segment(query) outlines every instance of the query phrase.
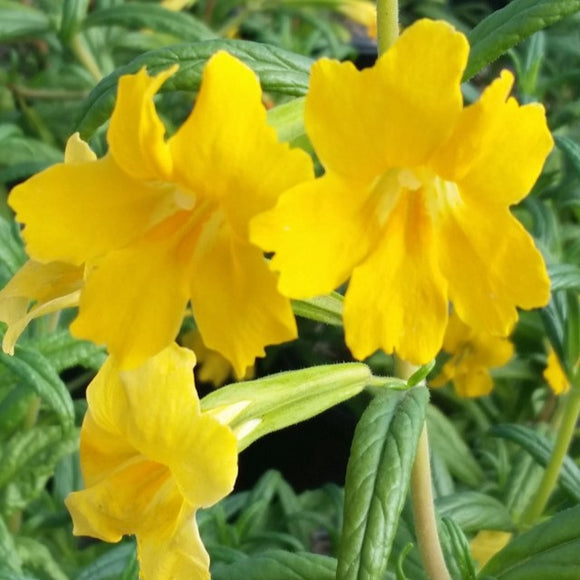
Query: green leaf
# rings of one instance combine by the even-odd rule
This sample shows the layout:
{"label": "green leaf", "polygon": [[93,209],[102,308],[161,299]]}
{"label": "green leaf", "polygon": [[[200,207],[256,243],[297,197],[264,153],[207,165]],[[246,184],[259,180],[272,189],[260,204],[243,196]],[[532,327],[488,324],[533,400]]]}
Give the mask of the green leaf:
{"label": "green leaf", "polygon": [[135,544],[129,541],[109,549],[106,553],[99,557],[86,567],[76,576],[76,580],[109,580],[120,577],[126,568],[136,550]]}
{"label": "green leaf", "polygon": [[68,44],[80,28],[81,25],[86,16],[89,4],[89,0],[64,0],[63,5],[61,22],[59,34],[64,43]]}
{"label": "green leaf", "polygon": [[145,66],[150,74],[155,74],[177,63],[179,67],[177,73],[166,82],[162,90],[171,91],[179,90],[196,92],[199,88],[203,69],[207,60],[219,50],[224,50],[243,61],[255,71],[259,77],[264,90],[295,96],[303,96],[307,91],[309,80],[309,72],[312,61],[306,58],[273,46],[240,40],[225,40],[221,39],[197,43],[180,44],[143,54],[124,67],[119,68],[100,82],[91,92],[82,111],[77,127],[85,139],[89,138],[95,130],[109,118],[114,105],[117,82],[120,76],[136,72]]}
{"label": "green leaf", "polygon": [[531,499],[537,492],[544,470],[531,455],[522,449],[518,453],[515,457],[512,462],[513,467],[510,471],[508,480],[505,486],[505,491],[504,502],[514,521],[518,522],[525,511]]}
{"label": "green leaf", "polygon": [[509,531],[513,529],[513,524],[506,507],[498,500],[485,494],[472,491],[456,492],[452,495],[436,499],[437,511],[441,517],[451,517],[465,533],[478,531],[482,529],[502,530]]}
{"label": "green leaf", "polygon": [[580,176],[580,145],[571,139],[565,136],[555,135],[554,138],[557,146],[564,154],[570,162],[576,173]]}
{"label": "green leaf", "polygon": [[27,386],[32,388],[38,395],[51,409],[55,411],[64,429],[69,430],[74,426],[74,409],[70,395],[65,385],[49,362],[40,354],[31,349],[18,346],[13,357],[0,351],[0,364],[6,368],[16,377],[23,381]]}
{"label": "green leaf", "polygon": [[4,438],[20,427],[29,410],[32,403],[36,396],[35,392],[29,387],[25,385],[16,385],[0,400],[0,432]]}
{"label": "green leaf", "polygon": [[356,428],[346,475],[344,523],[338,554],[337,580],[374,579],[381,578],[385,571],[401,512],[406,496],[418,440],[424,424],[425,412],[429,397],[426,387],[415,387],[403,392],[387,391],[375,397],[363,414]]}
{"label": "green leaf", "polygon": [[553,264],[548,267],[548,271],[551,282],[551,289],[553,293],[559,290],[573,290],[580,293],[580,266],[573,264],[562,263],[564,264]]}
{"label": "green leaf", "polygon": [[14,221],[10,221],[0,216],[0,260],[7,276],[12,277],[21,266],[23,265],[27,258],[24,248],[19,236],[19,230],[18,226]]}
{"label": "green leaf", "polygon": [[478,24],[468,35],[469,42],[471,46],[470,56],[463,80],[468,80],[490,63],[494,61],[511,48],[534,33],[580,10],[580,0],[514,0],[505,7],[494,12]]}
{"label": "green leaf", "polygon": [[20,2],[14,2],[7,0],[3,0],[0,4],[0,42],[4,42],[29,37],[37,37],[51,30],[51,23],[47,15],[39,10],[33,8]]}
{"label": "green leaf", "polygon": [[[541,466],[546,467],[552,455],[553,444],[547,438],[525,426],[516,424],[502,424],[492,428],[490,432],[492,436],[504,438],[515,442],[528,452]],[[580,469],[570,457],[566,456],[563,463],[559,479],[559,483],[566,492],[576,501],[580,502]]]}
{"label": "green leaf", "polygon": [[[283,142],[291,142],[305,135],[304,118],[305,98],[301,97],[275,107],[269,110],[267,115],[269,124],[275,128],[279,140]],[[307,301],[295,301],[299,304],[303,302],[309,303],[317,298]],[[341,297],[338,293],[334,293],[330,295]]]}
{"label": "green leaf", "polygon": [[[2,572],[8,574],[9,572],[13,573],[22,572],[22,562],[16,550],[16,546],[14,537],[11,533],[6,525],[2,516],[0,516],[0,579],[2,576]],[[6,578],[13,578],[7,575]]]}
{"label": "green leaf", "polygon": [[292,301],[293,312],[298,316],[333,326],[342,327],[342,313],[343,297],[334,291],[332,294],[313,298],[306,300],[296,300]]}
{"label": "green leaf", "polygon": [[422,366],[411,375],[408,380],[407,383],[409,387],[413,387],[419,385],[427,376],[435,366],[435,360],[432,361]]}
{"label": "green leaf", "polygon": [[461,529],[453,519],[444,517],[441,522],[440,531],[442,547],[446,556],[446,562],[450,570],[452,577],[462,578],[460,580],[475,580],[476,576],[476,572],[469,543],[466,538]]}
{"label": "green leaf", "polygon": [[335,580],[336,559],[325,556],[308,553],[291,553],[279,550],[272,550],[256,556],[242,559],[232,564],[217,564],[212,567],[212,580]]}
{"label": "green leaf", "polygon": [[72,430],[65,438],[59,426],[38,426],[25,431],[20,431],[14,434],[2,447],[0,457],[0,507],[4,510],[24,509],[28,503],[34,499],[43,491],[47,481],[53,474],[55,466],[62,457],[74,451],[78,445],[78,434]]}
{"label": "green leaf", "polygon": [[472,487],[477,487],[484,481],[485,477],[479,465],[453,424],[444,414],[431,404],[427,410],[427,421],[429,432],[430,443],[433,454],[437,454],[444,462],[451,474],[460,481]]}
{"label": "green leaf", "polygon": [[99,347],[88,341],[80,340],[73,337],[68,330],[64,329],[45,335],[36,337],[26,342],[26,346],[33,348],[46,358],[57,373],[76,366],[80,366],[88,369],[97,370],[101,367],[104,362],[106,355],[104,348]]}
{"label": "green leaf", "polygon": [[236,383],[220,388],[201,399],[201,410],[220,416],[235,430],[239,430],[239,450],[243,449],[262,436],[275,431],[308,419],[361,392],[370,380],[371,374],[367,366],[361,363],[346,363],[342,364],[317,366],[301,370],[274,374],[258,380]]}
{"label": "green leaf", "polygon": [[87,17],[84,23],[84,28],[99,26],[119,26],[131,29],[140,29],[144,28],[172,35],[179,41],[196,42],[215,39],[217,35],[203,23],[186,12],[175,12],[154,4],[139,2],[132,2],[95,10]]}
{"label": "green leaf", "polygon": [[16,537],[16,544],[17,550],[22,560],[23,565],[26,569],[42,575],[42,577],[52,580],[68,580],[67,576],[52,555],[49,549],[42,543],[38,540],[20,535]]}
{"label": "green leaf", "polygon": [[577,580],[580,567],[580,505],[556,514],[547,521],[535,527],[511,541],[506,547],[495,555],[482,569],[478,577],[483,580],[490,577],[499,580],[544,580],[551,578],[562,580]]}
{"label": "green leaf", "polygon": [[41,163],[46,166],[63,161],[63,153],[54,147],[36,139],[16,134],[4,138],[0,140],[0,166],[4,165],[8,166],[21,164],[25,164],[30,162]]}

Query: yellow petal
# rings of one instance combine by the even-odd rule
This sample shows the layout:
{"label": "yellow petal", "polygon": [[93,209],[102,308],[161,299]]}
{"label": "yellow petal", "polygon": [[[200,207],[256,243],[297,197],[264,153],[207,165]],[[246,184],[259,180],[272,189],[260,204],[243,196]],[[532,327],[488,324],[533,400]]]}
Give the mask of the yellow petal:
{"label": "yellow petal", "polygon": [[432,222],[419,192],[406,192],[400,199],[393,211],[377,250],[360,266],[354,270],[346,295],[344,305],[344,316],[346,341],[354,356],[361,359],[381,348],[388,353],[396,352],[400,357],[414,364],[425,364],[435,356],[441,346],[447,321],[447,284],[440,271],[437,262],[438,242]]}
{"label": "yellow petal", "polygon": [[280,272],[279,288],[282,293],[293,298],[306,298],[331,292],[347,279],[355,266],[362,260],[378,240],[378,224],[366,201],[370,187],[361,184],[347,183],[333,174],[327,174],[321,178],[298,186],[283,194],[275,208],[254,218],[251,225],[251,240],[265,250],[276,252],[271,261],[271,268]]}
{"label": "yellow petal", "polygon": [[470,544],[471,550],[473,558],[478,562],[478,569],[480,569],[498,552],[505,547],[511,538],[512,534],[507,532],[491,530],[480,530]]}
{"label": "yellow petal", "polygon": [[175,211],[173,196],[160,186],[150,186],[132,179],[120,169],[111,156],[108,155],[99,161],[58,164],[36,175],[13,189],[10,196],[10,204],[16,212],[18,221],[26,225],[23,232],[29,255],[40,262],[61,261],[79,265],[101,255],[106,252],[123,246],[136,237],[142,235],[153,224]]}
{"label": "yellow petal", "polygon": [[493,390],[493,381],[487,369],[479,367],[471,367],[468,372],[457,373],[453,380],[454,385],[458,395],[462,397],[478,397],[487,395]]}
{"label": "yellow petal", "polygon": [[527,309],[543,306],[549,301],[549,281],[544,262],[531,237],[523,227],[506,208],[486,206],[472,202],[464,203],[459,200],[447,206],[447,211],[443,214],[439,228],[441,248],[441,267],[449,283],[449,295],[460,318],[468,325],[478,330],[484,330],[492,334],[506,336],[511,330],[517,319],[516,306]]}
{"label": "yellow petal", "polygon": [[197,370],[197,376],[201,382],[211,383],[215,387],[219,387],[223,385],[231,375],[233,370],[231,365],[222,355],[217,352],[207,348],[198,330],[194,329],[184,334],[180,337],[180,343],[184,346],[194,351],[196,355],[198,363]]}
{"label": "yellow petal", "polygon": [[219,352],[230,361],[237,376],[241,377],[257,356],[264,356],[264,346],[290,340],[296,337],[296,326],[289,300],[277,292],[277,276],[269,270],[260,250],[238,239],[227,225],[215,215],[205,226],[194,256],[194,272],[191,279],[191,294],[194,317],[207,347]]}
{"label": "yellow petal", "polygon": [[219,201],[230,223],[241,237],[247,238],[248,220],[259,212],[272,207],[281,193],[298,182],[313,178],[312,160],[306,153],[298,149],[290,150],[288,145],[279,143],[275,130],[266,123],[266,111],[262,103],[260,85],[254,72],[241,62],[226,52],[220,51],[211,58],[204,69],[202,83],[194,110],[170,141],[171,151],[175,161],[177,179],[187,184],[188,189],[196,195]]}
{"label": "yellow petal", "polygon": [[119,80],[115,107],[111,117],[107,138],[111,154],[117,163],[123,170],[136,179],[143,180],[166,180],[172,173],[172,161],[168,146],[164,140],[165,129],[156,112],[153,98],[163,83],[176,72],[179,66],[175,65],[154,76],[149,76],[144,68],[135,74],[122,76]]}
{"label": "yellow petal", "polygon": [[75,133],[68,139],[65,151],[64,159],[65,163],[79,163],[96,161],[97,157],[86,142],[81,139],[79,133]]}
{"label": "yellow petal", "polygon": [[[2,345],[3,351],[13,354],[15,343],[30,321],[36,318],[68,307],[75,306],[78,302],[78,291],[83,283],[83,268],[56,262],[44,264],[29,260],[20,269],[0,292],[0,320],[7,323],[8,327],[4,336]],[[32,301],[37,301],[36,305],[29,311],[29,306]]]}
{"label": "yellow petal", "polygon": [[468,45],[464,36],[445,23],[422,20],[410,26],[370,70],[357,71],[351,63],[343,63],[322,59],[312,67],[310,88],[306,100],[305,120],[307,132],[325,168],[341,175],[359,179],[371,178],[392,167],[408,167],[422,164],[436,147],[447,139],[462,109],[460,82],[467,61]]}
{"label": "yellow petal", "polygon": [[140,454],[157,463],[167,466],[181,494],[192,506],[203,507],[211,505],[231,491],[237,472],[237,441],[230,429],[208,415],[201,416],[192,371],[195,358],[192,352],[173,344],[135,370],[120,372],[113,358],[108,360],[90,386],[87,395],[89,406],[96,422],[109,431],[120,430],[122,437]]}
{"label": "yellow petal", "polygon": [[559,360],[554,350],[550,348],[547,359],[547,365],[543,373],[544,378],[554,393],[554,394],[559,395],[567,392],[570,388],[570,382],[563,370]]}
{"label": "yellow petal", "polygon": [[179,579],[210,580],[209,565],[209,557],[201,540],[195,519],[195,512],[188,507],[184,506],[176,524],[173,533],[169,536],[157,533],[139,535],[137,542],[140,565],[140,572],[142,580],[174,580]]}
{"label": "yellow petal", "polygon": [[478,102],[465,109],[449,141],[438,150],[431,162],[441,176],[458,184],[464,196],[491,203],[515,204],[529,192],[539,175],[545,160],[554,144],[547,125],[544,108],[539,104],[520,105],[512,98],[507,98],[513,84],[513,74],[504,70],[500,77],[487,88]]}
{"label": "yellow petal", "polygon": [[91,340],[98,344],[105,344],[111,353],[119,358],[124,368],[133,368],[141,364],[149,357],[157,353],[174,340],[179,330],[188,298],[187,277],[188,259],[180,255],[179,248],[184,235],[182,222],[187,220],[188,212],[182,212],[161,224],[141,241],[119,251],[109,253],[89,274],[81,297],[79,315],[71,326],[71,332],[77,337]]}

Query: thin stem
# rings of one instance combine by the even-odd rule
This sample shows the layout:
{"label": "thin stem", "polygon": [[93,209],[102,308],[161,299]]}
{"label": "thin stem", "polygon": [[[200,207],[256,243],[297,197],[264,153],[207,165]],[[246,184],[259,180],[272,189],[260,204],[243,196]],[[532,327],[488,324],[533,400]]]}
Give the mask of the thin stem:
{"label": "thin stem", "polygon": [[386,52],[399,36],[399,15],[398,0],[377,0],[377,30],[378,50],[379,56]]}
{"label": "thin stem", "polygon": [[75,34],[70,44],[70,48],[77,58],[98,83],[104,77],[92,53],[88,51],[79,34]]}
{"label": "thin stem", "polygon": [[556,485],[564,460],[573,437],[580,412],[580,390],[576,388],[571,391],[566,402],[557,435],[552,455],[544,473],[537,492],[528,508],[522,517],[521,524],[523,528],[531,527],[541,516]]}
{"label": "thin stem", "polygon": [[[439,540],[435,510],[432,484],[427,427],[425,423],[419,440],[411,477],[411,493],[416,533],[419,551],[429,580],[449,580],[451,576],[448,572]],[[395,359],[397,375],[406,380],[417,370],[415,366],[402,359]]]}
{"label": "thin stem", "polygon": [[450,579],[440,544],[438,535],[431,476],[427,430],[425,424],[419,440],[411,478],[411,490],[416,534],[420,553],[429,580],[446,580]]}

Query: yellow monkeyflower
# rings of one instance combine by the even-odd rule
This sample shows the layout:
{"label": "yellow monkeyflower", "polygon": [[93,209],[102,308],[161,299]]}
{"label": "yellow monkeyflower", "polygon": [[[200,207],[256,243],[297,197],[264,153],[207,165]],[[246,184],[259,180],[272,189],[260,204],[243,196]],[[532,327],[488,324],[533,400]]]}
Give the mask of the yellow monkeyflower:
{"label": "yellow monkeyflower", "polygon": [[9,200],[24,228],[23,234],[31,257],[41,262],[56,261],[89,266],[80,300],[79,315],[70,328],[75,336],[106,345],[124,368],[134,368],[170,344],[178,333],[187,302],[191,301],[196,322],[207,346],[223,354],[232,364],[238,377],[267,346],[295,338],[296,327],[289,300],[276,291],[277,276],[270,271],[260,249],[249,243],[248,222],[253,216],[272,207],[283,190],[312,177],[312,161],[307,154],[278,142],[274,129],[267,125],[258,78],[247,66],[223,51],[208,60],[195,107],[189,117],[170,139],[164,140],[165,129],[156,112],[152,98],[176,67],[150,77],[145,70],[121,78],[108,133],[109,153],[97,161],[52,166],[14,189]]}
{"label": "yellow monkeyflower", "polygon": [[195,519],[197,509],[210,506],[231,492],[237,473],[237,438],[229,428],[207,413],[201,413],[192,374],[195,357],[191,351],[171,345],[136,370],[122,371],[110,357],[87,389],[88,410],[81,430],[81,466],[86,489],[69,495],[66,504],[73,518],[75,534],[94,537],[109,542],[117,542],[125,535],[136,535],[142,580],[209,579],[209,558],[200,538]]}
{"label": "yellow monkeyflower", "polygon": [[287,190],[274,209],[253,220],[251,239],[275,255],[270,264],[280,273],[279,288],[285,295],[301,299],[330,292],[350,278],[344,302],[345,339],[355,357],[361,359],[381,348],[415,364],[425,364],[437,354],[444,337],[450,300],[461,319],[471,327],[497,335],[507,335],[517,319],[517,306],[528,309],[546,304],[549,298],[549,281],[543,259],[526,230],[510,213],[509,206],[518,202],[530,191],[553,144],[541,104],[520,105],[509,95],[514,77],[506,70],[484,92],[479,102],[464,108],[460,85],[469,50],[466,38],[444,22],[422,20],[409,27],[373,67],[359,72],[352,64],[323,59],[313,65],[305,112],[306,131],[326,171],[322,177]]}
{"label": "yellow monkeyflower", "polygon": [[547,365],[543,373],[544,378],[554,393],[557,395],[563,394],[569,391],[570,387],[570,383],[553,348],[550,348],[548,354],[547,361]]}
{"label": "yellow monkeyflower", "polygon": [[514,352],[514,346],[508,338],[493,336],[487,332],[474,330],[463,323],[454,312],[449,320],[442,348],[452,356],[444,365],[440,374],[429,383],[431,387],[441,387],[449,381],[452,381],[458,394],[463,397],[477,397],[489,394],[493,388],[493,382],[488,369],[504,366],[510,360]]}
{"label": "yellow monkeyflower", "polygon": [[[197,376],[199,381],[212,384],[216,388],[220,387],[225,384],[232,374],[232,366],[221,354],[208,348],[205,344],[201,335],[197,329],[193,329],[182,335],[179,342],[184,346],[194,351],[197,359]],[[251,380],[254,376],[254,366],[248,368],[241,380]]]}
{"label": "yellow monkeyflower", "polygon": [[[15,343],[27,326],[33,319],[71,307],[78,305],[81,289],[83,285],[84,270],[83,266],[77,266],[59,262],[40,263],[29,259],[0,292],[0,321],[5,322],[7,327],[2,344],[2,350],[13,355]],[[73,164],[93,161],[97,157],[76,133],[69,139],[64,156],[65,163]]]}

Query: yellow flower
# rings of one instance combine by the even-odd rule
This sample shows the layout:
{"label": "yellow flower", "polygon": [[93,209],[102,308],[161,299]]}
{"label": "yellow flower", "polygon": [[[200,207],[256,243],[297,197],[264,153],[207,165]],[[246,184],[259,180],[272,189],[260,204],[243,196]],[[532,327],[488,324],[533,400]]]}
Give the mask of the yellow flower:
{"label": "yellow flower", "polygon": [[[208,348],[203,341],[202,337],[198,330],[194,329],[182,335],[180,342],[182,345],[194,351],[196,355],[198,371],[197,374],[199,381],[211,384],[217,388],[225,384],[232,373],[232,366],[221,354]],[[254,374],[254,367],[249,367],[241,380],[249,380],[253,378]]]}
{"label": "yellow flower", "polygon": [[512,358],[514,350],[513,345],[507,338],[493,336],[487,332],[477,331],[466,326],[455,313],[450,317],[442,348],[453,356],[444,365],[440,374],[429,383],[431,387],[441,387],[449,381],[452,381],[458,394],[463,397],[477,397],[489,394],[493,388],[493,382],[488,369],[503,366]]}
{"label": "yellow flower", "polygon": [[344,302],[345,339],[355,357],[361,359],[381,348],[415,364],[424,364],[436,355],[443,341],[450,300],[461,319],[471,327],[497,335],[507,335],[517,319],[516,306],[529,309],[548,303],[549,281],[543,260],[529,235],[508,209],[529,193],[553,144],[541,104],[519,105],[509,95],[514,79],[507,70],[485,90],[478,103],[463,108],[460,85],[468,54],[468,40],[446,23],[422,20],[409,27],[371,69],[357,71],[352,64],[323,59],[313,65],[305,113],[306,131],[326,171],[321,178],[297,186],[282,195],[276,207],[253,220],[251,239],[275,255],[270,265],[280,273],[279,289],[294,299],[326,294],[350,278]]}
{"label": "yellow flower", "polygon": [[125,368],[134,368],[172,342],[179,330],[187,301],[191,300],[195,318],[207,346],[223,354],[232,364],[238,377],[264,350],[264,346],[295,338],[296,328],[289,300],[276,291],[277,276],[270,271],[260,249],[248,242],[248,222],[256,214],[272,207],[282,191],[312,176],[312,164],[308,154],[278,142],[274,129],[267,125],[258,79],[247,66],[223,51],[209,59],[195,107],[186,121],[167,142],[164,138],[165,130],[156,112],[152,98],[176,67],[151,77],[144,71],[120,78],[116,104],[108,132],[109,154],[97,161],[55,165],[12,190],[11,202],[25,228],[23,233],[29,254],[36,260],[90,265],[81,297],[79,315],[70,328],[75,336],[105,344]]}
{"label": "yellow flower", "polygon": [[[16,342],[29,323],[34,319],[70,307],[77,306],[83,281],[83,268],[53,261],[44,265],[29,259],[0,292],[0,320],[8,325],[2,341],[2,350],[13,355]],[[29,309],[31,302],[36,303]]]}
{"label": "yellow flower", "polygon": [[[27,326],[33,319],[71,307],[78,305],[81,289],[83,285],[84,267],[58,262],[40,263],[29,259],[0,292],[0,320],[6,323],[7,327],[2,344],[2,350],[13,355],[15,343]],[[82,141],[77,133],[69,139],[65,152],[64,161],[70,164],[94,161],[96,157],[87,144]]]}
{"label": "yellow flower", "polygon": [[180,578],[209,578],[209,557],[202,544],[195,520],[196,509],[210,506],[231,492],[237,473],[237,439],[230,429],[207,413],[201,413],[192,374],[195,357],[191,351],[171,345],[137,369],[122,372],[110,357],[89,386],[87,393],[88,409],[81,431],[81,465],[86,489],[69,495],[66,504],[73,517],[75,534],[94,537],[109,542],[117,542],[125,535],[136,534],[142,579],[147,580],[172,580]]}
{"label": "yellow flower", "polygon": [[481,569],[492,557],[506,546],[513,535],[507,532],[494,530],[480,530],[470,543],[471,552],[473,557],[478,562],[478,569]]}
{"label": "yellow flower", "polygon": [[550,348],[547,359],[547,365],[544,371],[543,376],[546,381],[554,393],[554,394],[558,395],[566,393],[570,388],[570,383],[566,375],[563,370],[559,360],[554,350]]}
{"label": "yellow flower", "polygon": [[352,20],[364,26],[367,30],[368,36],[371,38],[377,38],[377,21],[376,4],[367,0],[344,0],[338,4],[338,11],[340,12]]}

